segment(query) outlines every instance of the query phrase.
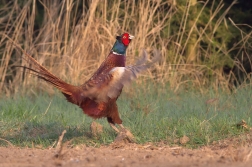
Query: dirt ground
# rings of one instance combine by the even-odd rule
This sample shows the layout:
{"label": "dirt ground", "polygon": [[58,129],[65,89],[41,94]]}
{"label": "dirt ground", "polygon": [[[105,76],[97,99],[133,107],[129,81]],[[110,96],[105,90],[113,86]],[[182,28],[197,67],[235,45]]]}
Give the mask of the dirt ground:
{"label": "dirt ground", "polygon": [[62,144],[62,147],[48,149],[28,148],[20,148],[12,146],[4,147],[0,147],[0,167],[50,167],[61,166],[65,167],[96,166],[112,166],[116,167],[129,166],[174,166],[181,167],[196,166],[237,167],[250,167],[252,163],[252,143],[249,136],[246,140],[236,139],[231,139],[218,142],[210,146],[205,146],[198,149],[189,149],[179,146],[173,146],[171,147],[162,143],[140,145],[121,142],[113,143],[108,146],[102,146],[98,148],[92,147],[88,147],[84,145],[72,146],[68,143]]}

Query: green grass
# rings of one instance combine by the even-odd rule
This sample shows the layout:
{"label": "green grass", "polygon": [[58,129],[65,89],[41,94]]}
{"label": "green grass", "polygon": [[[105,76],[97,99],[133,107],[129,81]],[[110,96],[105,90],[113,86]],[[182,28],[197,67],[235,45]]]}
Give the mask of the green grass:
{"label": "green grass", "polygon": [[[127,89],[118,100],[118,104],[121,117],[125,126],[129,128],[136,138],[138,143],[153,142],[157,142],[162,141],[170,145],[179,143],[174,142],[185,135],[191,139],[185,146],[192,147],[196,147],[209,144],[214,141],[234,136],[245,132],[247,130],[241,129],[237,129],[234,125],[244,119],[250,126],[252,113],[250,100],[252,92],[250,87],[240,89],[235,93],[229,94],[222,92],[215,92],[211,90],[204,94],[199,93],[193,90],[174,93],[167,88],[158,89],[154,86],[149,85],[145,89],[134,86]],[[116,135],[110,127],[105,119],[100,119],[96,121],[104,126],[104,133],[97,137],[91,136],[90,125],[92,119],[83,114],[81,109],[76,106],[66,102],[63,96],[59,95],[51,97],[46,94],[33,97],[28,96],[8,98],[2,98],[0,102],[0,138],[10,141],[13,144],[19,146],[26,146],[30,147],[38,145],[44,147],[52,146],[64,129],[68,130],[63,140],[72,140],[73,145],[83,143],[94,146],[111,143],[114,139]],[[218,98],[218,100],[206,105],[206,101],[212,98]],[[0,140],[0,145],[7,145],[6,141]]]}

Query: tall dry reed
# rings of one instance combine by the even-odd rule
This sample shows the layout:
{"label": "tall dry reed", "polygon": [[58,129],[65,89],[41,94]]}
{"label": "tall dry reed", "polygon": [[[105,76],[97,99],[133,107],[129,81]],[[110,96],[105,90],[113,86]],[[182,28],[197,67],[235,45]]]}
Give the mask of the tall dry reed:
{"label": "tall dry reed", "polygon": [[[77,85],[82,83],[91,76],[108,54],[115,41],[115,36],[125,31],[129,32],[135,36],[127,51],[127,64],[132,63],[137,56],[141,53],[141,49],[145,48],[150,54],[153,49],[160,49],[162,56],[162,60],[156,67],[155,71],[149,71],[144,74],[141,81],[151,78],[155,79],[158,83],[168,83],[176,91],[180,87],[188,84],[192,86],[196,86],[203,90],[204,86],[212,85],[216,89],[220,87],[225,89],[229,87],[230,80],[235,78],[232,74],[224,75],[221,68],[212,68],[198,60],[200,56],[207,57],[211,57],[211,48],[214,42],[214,34],[220,25],[227,21],[225,17],[233,4],[228,8],[219,17],[219,13],[223,7],[222,0],[216,8],[211,9],[209,19],[203,29],[198,29],[197,26],[199,19],[206,7],[207,1],[197,3],[203,3],[198,11],[191,25],[188,29],[188,18],[191,5],[180,6],[174,1],[150,0],[129,1],[113,0],[115,1],[104,0],[82,1],[78,0],[57,0],[53,1],[39,0],[31,0],[21,3],[17,0],[15,0],[10,4],[5,6],[0,9],[0,13],[6,13],[6,15],[0,18],[0,28],[1,32],[0,49],[0,89],[3,94],[9,95],[28,91],[36,93],[37,89],[50,92],[54,89],[32,76],[27,74],[21,69],[14,68],[14,66],[21,65],[27,65],[26,61],[22,59],[22,52],[14,47],[13,43],[18,45],[30,54],[53,73],[69,83]],[[195,62],[189,64],[186,60],[186,48],[191,37],[196,34],[197,39],[192,46],[197,52]],[[38,4],[43,5],[43,20],[40,21],[39,30],[34,28],[38,14]],[[171,29],[173,29],[174,17],[181,16],[178,32],[174,33]],[[224,46],[217,46],[220,52],[227,56],[229,51],[225,50]],[[209,45],[205,48],[202,48],[199,43],[203,40]],[[205,73],[212,73],[211,80]],[[246,34],[244,39],[251,37],[251,34]],[[84,1],[87,5],[82,5]],[[211,33],[207,32],[211,28]]]}

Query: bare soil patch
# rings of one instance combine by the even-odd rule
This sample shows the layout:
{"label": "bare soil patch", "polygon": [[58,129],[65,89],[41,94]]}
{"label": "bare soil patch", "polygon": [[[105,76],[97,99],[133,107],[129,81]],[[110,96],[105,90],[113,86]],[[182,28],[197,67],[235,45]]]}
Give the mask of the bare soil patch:
{"label": "bare soil patch", "polygon": [[238,139],[229,139],[218,142],[210,146],[205,146],[198,149],[189,149],[177,146],[171,147],[162,143],[154,144],[148,144],[142,145],[126,143],[123,142],[113,143],[107,146],[102,146],[98,148],[84,146],[86,145],[71,146],[68,141],[68,145],[63,146],[62,150],[59,155],[59,150],[53,148],[49,149],[29,148],[21,148],[9,146],[7,147],[0,147],[0,167],[40,167],[45,166],[50,167],[61,166],[65,167],[94,166],[113,166],[117,167],[126,166],[176,166],[180,167],[187,166],[200,166],[235,167],[244,166],[250,167],[252,163],[252,154],[251,139],[249,135],[245,139],[240,138]]}

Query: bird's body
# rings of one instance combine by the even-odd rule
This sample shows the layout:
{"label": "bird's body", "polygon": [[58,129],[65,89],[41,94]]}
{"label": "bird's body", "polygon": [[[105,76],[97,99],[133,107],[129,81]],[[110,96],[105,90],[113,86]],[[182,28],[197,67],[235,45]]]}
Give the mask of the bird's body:
{"label": "bird's body", "polygon": [[[85,102],[82,103],[80,107],[83,109],[84,113],[94,118],[99,118],[106,117],[110,123],[112,123],[121,124],[122,122],[119,116],[116,101],[120,94],[118,94],[118,96],[108,100],[107,102],[102,101],[98,102],[95,101],[88,98],[86,98]],[[100,67],[89,80],[82,85],[80,86],[84,89],[87,89],[93,85],[99,85],[101,90],[102,89],[104,85],[105,86],[109,84],[105,79],[106,77],[109,73],[114,67],[125,67],[125,65],[126,57],[123,55],[119,55],[113,54],[112,50],[106,59],[102,64]],[[120,92],[121,94],[121,89]]]}
{"label": "bird's body", "polygon": [[[79,86],[75,86],[71,87],[69,92],[71,92],[70,94],[63,91],[63,93],[66,97],[68,101],[77,105],[81,108],[82,108],[83,112],[89,116],[96,119],[97,118],[107,117],[109,121],[109,122],[119,124],[123,123],[119,117],[119,116],[117,108],[116,101],[118,97],[111,98],[106,101],[95,101],[95,98],[85,97],[85,90],[88,91],[88,89],[95,86],[102,90],[104,86],[105,87],[109,84],[110,80],[107,79],[109,72],[115,67],[125,67],[125,63],[126,57],[123,55],[116,55],[111,51],[107,58],[105,60],[98,69],[92,76],[90,79],[83,84]],[[84,93],[82,96],[82,91],[84,91]],[[119,93],[118,96],[120,95]]]}
{"label": "bird's body", "polygon": [[136,65],[130,66],[125,67],[126,58],[125,54],[128,46],[130,42],[133,37],[127,33],[125,33],[120,36],[117,36],[116,41],[112,49],[109,54],[101,65],[91,78],[81,85],[77,86],[72,85],[65,82],[51,73],[46,68],[39,64],[36,60],[26,53],[25,52],[25,56],[33,67],[31,68],[27,68],[40,78],[51,84],[62,92],[68,101],[77,105],[82,109],[84,113],[93,118],[99,118],[106,117],[110,125],[118,132],[120,131],[113,125],[118,124],[123,130],[122,121],[119,116],[118,109],[116,102],[122,91],[123,86],[128,83],[133,79],[136,78],[136,74],[144,70],[150,66],[143,64],[146,63],[146,52],[144,52],[142,59],[138,61]]}

